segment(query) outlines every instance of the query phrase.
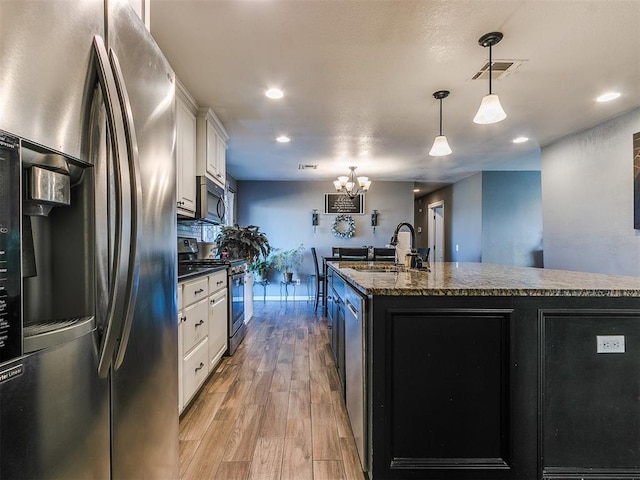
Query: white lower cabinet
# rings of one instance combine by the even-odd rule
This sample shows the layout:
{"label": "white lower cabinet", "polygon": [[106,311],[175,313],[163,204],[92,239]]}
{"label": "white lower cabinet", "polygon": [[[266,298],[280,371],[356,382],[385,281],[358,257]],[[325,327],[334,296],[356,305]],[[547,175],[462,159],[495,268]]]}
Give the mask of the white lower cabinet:
{"label": "white lower cabinet", "polygon": [[184,357],[183,364],[183,373],[184,377],[183,382],[185,403],[188,403],[193,396],[206,379],[209,373],[208,362],[208,344],[207,339],[204,339],[193,348],[191,352]]}
{"label": "white lower cabinet", "polygon": [[245,273],[244,286],[244,324],[248,323],[252,318],[254,309],[253,306],[254,294],[253,290],[254,280],[253,274],[250,270]]}
{"label": "white lower cabinet", "polygon": [[209,305],[209,359],[210,369],[213,370],[227,349],[228,333],[228,325],[227,314],[228,310],[227,299],[227,288],[215,294],[210,296]]}
{"label": "white lower cabinet", "polygon": [[178,391],[179,395],[178,412],[182,412],[184,403],[182,383],[183,373],[183,338],[182,331],[183,333],[182,324],[183,314],[182,305],[183,297],[182,293],[183,285],[179,283],[177,291],[177,299],[178,317],[177,319],[178,325]]}
{"label": "white lower cabinet", "polygon": [[227,270],[214,273],[208,277],[209,293],[209,355],[210,369],[213,371],[222,356],[227,350],[228,336],[228,308],[227,285]]}
{"label": "white lower cabinet", "polygon": [[227,317],[228,308],[227,291],[227,269],[186,282],[181,282],[178,286],[178,342],[179,414],[185,409],[210,374],[216,367],[222,357],[226,353],[228,336],[227,329],[228,322]]}
{"label": "white lower cabinet", "polygon": [[208,309],[207,300],[205,299],[183,309],[183,352],[187,352],[208,335]]}

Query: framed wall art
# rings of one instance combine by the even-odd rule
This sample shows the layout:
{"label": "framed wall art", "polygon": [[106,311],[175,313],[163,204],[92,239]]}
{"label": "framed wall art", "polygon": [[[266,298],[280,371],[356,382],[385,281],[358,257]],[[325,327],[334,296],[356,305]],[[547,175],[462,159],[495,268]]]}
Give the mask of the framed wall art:
{"label": "framed wall art", "polygon": [[352,198],[349,197],[343,193],[325,193],[325,207],[324,214],[364,214],[364,194],[359,194]]}

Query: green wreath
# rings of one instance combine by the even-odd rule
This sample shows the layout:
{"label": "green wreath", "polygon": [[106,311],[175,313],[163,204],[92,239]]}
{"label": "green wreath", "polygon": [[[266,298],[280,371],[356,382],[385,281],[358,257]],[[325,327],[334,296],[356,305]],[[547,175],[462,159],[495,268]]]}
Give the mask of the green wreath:
{"label": "green wreath", "polygon": [[331,230],[334,236],[341,238],[350,238],[354,236],[355,230],[355,222],[352,216],[348,215],[337,215],[334,220]]}

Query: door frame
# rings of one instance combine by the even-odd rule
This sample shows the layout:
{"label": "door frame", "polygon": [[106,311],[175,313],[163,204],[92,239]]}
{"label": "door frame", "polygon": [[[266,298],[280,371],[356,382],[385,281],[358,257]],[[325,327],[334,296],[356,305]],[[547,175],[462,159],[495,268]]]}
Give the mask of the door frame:
{"label": "door frame", "polygon": [[[428,245],[431,249],[430,258],[431,261],[444,261],[445,255],[445,232],[444,234],[445,202],[443,199],[427,205],[427,211]],[[435,220],[436,209],[441,209],[442,228],[438,229],[436,227],[436,218]],[[442,256],[438,256],[437,251],[438,244],[441,248]]]}

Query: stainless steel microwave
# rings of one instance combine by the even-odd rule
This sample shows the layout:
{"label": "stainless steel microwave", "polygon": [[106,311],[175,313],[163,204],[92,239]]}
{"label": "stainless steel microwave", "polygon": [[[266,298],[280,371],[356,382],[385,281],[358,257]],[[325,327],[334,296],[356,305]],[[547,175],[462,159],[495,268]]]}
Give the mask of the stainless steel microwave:
{"label": "stainless steel microwave", "polygon": [[226,211],[224,199],[224,189],[205,176],[196,176],[196,218],[214,224],[224,224]]}

